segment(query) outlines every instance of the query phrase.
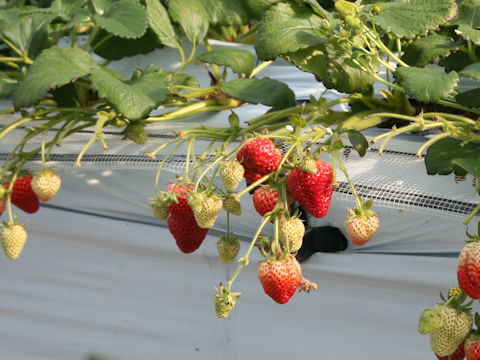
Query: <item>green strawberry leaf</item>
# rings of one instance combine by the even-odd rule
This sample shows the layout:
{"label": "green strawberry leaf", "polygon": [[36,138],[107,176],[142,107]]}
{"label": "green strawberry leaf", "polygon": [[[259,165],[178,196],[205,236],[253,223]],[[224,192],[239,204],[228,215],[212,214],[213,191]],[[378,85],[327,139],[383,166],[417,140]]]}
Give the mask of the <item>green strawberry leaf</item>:
{"label": "green strawberry leaf", "polygon": [[46,26],[52,22],[58,16],[58,12],[52,13],[28,13],[28,10],[16,9],[11,9],[3,10],[0,10],[0,35],[8,40],[18,49],[26,53],[32,52],[38,54],[41,49],[51,46],[49,42],[45,42],[47,35]]}
{"label": "green strawberry leaf", "polygon": [[0,98],[8,97],[9,96],[14,92],[18,85],[17,81],[10,78],[4,72],[0,72]]}
{"label": "green strawberry leaf", "polygon": [[300,7],[290,3],[278,3],[270,8],[265,14],[262,21],[259,25],[255,43],[255,49],[259,58],[265,60],[271,60],[281,55],[289,53],[295,52],[301,49],[325,43],[328,39],[328,33],[329,25],[327,21],[314,13],[311,9],[304,7]]}
{"label": "green strawberry leaf", "polygon": [[476,143],[471,143],[463,144],[461,140],[451,137],[447,137],[436,142],[429,147],[428,147],[425,159],[425,163],[427,174],[432,175],[438,174],[441,175],[447,175],[453,172],[457,175],[465,175],[468,170],[457,164],[462,164],[470,168],[473,163],[475,168],[480,168],[480,159],[478,155],[480,151],[480,144]]}
{"label": "green strawberry leaf", "polygon": [[25,78],[19,85],[15,93],[14,104],[15,108],[18,108],[34,104],[44,98],[50,89],[63,85],[89,73],[94,69],[98,68],[98,65],[92,57],[86,52],[78,48],[51,48],[43,51],[29,69]]}
{"label": "green strawberry leaf", "polygon": [[480,161],[477,155],[477,159],[471,158],[457,158],[453,160],[452,161],[453,164],[458,166],[465,170],[467,172],[475,177],[476,177],[480,176]]}
{"label": "green strawberry leaf", "polygon": [[224,26],[239,26],[243,24],[248,20],[248,16],[247,11],[243,5],[242,1],[234,0],[200,0],[209,17],[209,22],[212,24]]}
{"label": "green strawberry leaf", "polygon": [[167,46],[177,48],[181,46],[180,41],[171,22],[167,11],[163,5],[160,0],[146,0],[147,14],[149,24],[151,29],[155,32],[162,43]]}
{"label": "green strawberry leaf", "polygon": [[99,27],[116,36],[124,38],[138,38],[142,36],[148,28],[146,9],[134,0],[121,0],[114,3],[106,10],[93,15],[93,20]]}
{"label": "green strawberry leaf", "polygon": [[457,18],[451,23],[454,25],[458,25],[458,27],[455,31],[456,33],[461,35],[465,40],[470,40],[476,44],[480,44],[480,0],[465,0],[460,3]]}
{"label": "green strawberry leaf", "polygon": [[85,0],[53,0],[50,6],[51,9],[60,9],[65,15],[69,17],[73,17],[80,9],[85,2]]}
{"label": "green strawberry leaf", "polygon": [[476,80],[480,80],[480,63],[475,63],[466,67],[462,70],[459,73],[460,76],[466,76]]}
{"label": "green strawberry leaf", "polygon": [[246,8],[249,13],[253,18],[260,19],[267,10],[274,4],[281,2],[283,0],[244,0],[242,1]]}
{"label": "green strawberry leaf", "polygon": [[172,19],[179,24],[185,35],[189,41],[195,44],[199,44],[203,39],[208,31],[209,23],[209,17],[200,0],[170,0],[168,3],[168,11]]}
{"label": "green strawberry leaf", "polygon": [[480,88],[476,88],[476,89],[471,90],[457,94],[455,98],[456,101],[461,105],[471,108],[480,108]]}
{"label": "green strawberry leaf", "polygon": [[114,106],[116,110],[132,120],[140,119],[148,115],[154,109],[165,101],[170,92],[166,86],[176,84],[182,84],[190,80],[187,75],[165,72],[158,68],[148,68],[142,75],[134,74],[133,80],[123,81],[113,74],[103,69],[96,69],[91,72],[92,85],[98,92],[100,96],[105,98]]}
{"label": "green strawberry leaf", "polygon": [[[386,32],[390,32],[399,37],[411,37],[421,35],[430,30],[435,30],[438,26],[446,23],[456,15],[457,6],[454,0],[417,0],[408,2],[390,2],[381,4],[382,12],[374,17],[375,24]],[[370,13],[373,5],[365,7],[365,13]]]}
{"label": "green strawberry leaf", "polygon": [[347,132],[349,140],[352,145],[361,157],[363,157],[366,153],[367,148],[368,150],[369,145],[367,140],[363,134],[358,131],[353,129],[349,129]]}
{"label": "green strawberry leaf", "polygon": [[396,70],[395,74],[404,80],[404,87],[407,95],[419,101],[427,103],[434,102],[447,97],[453,93],[458,85],[459,77],[455,71],[448,73],[432,69],[412,67],[404,67]]}
{"label": "green strawberry leaf", "polygon": [[104,30],[100,30],[99,32],[92,42],[91,46],[95,53],[105,59],[110,60],[118,60],[128,56],[131,56],[139,54],[145,54],[163,46],[156,35],[152,30],[148,29],[146,33],[141,37],[137,39],[129,39],[110,35],[109,33]]}
{"label": "green strawberry leaf", "polygon": [[202,54],[197,57],[201,62],[231,67],[234,72],[238,74],[244,74],[247,76],[249,76],[254,67],[255,63],[255,59],[253,55],[247,50],[235,49],[216,49]]}
{"label": "green strawberry leaf", "polygon": [[453,41],[451,37],[445,35],[435,34],[424,37],[415,40],[406,47],[402,59],[404,61],[411,66],[422,67],[437,60],[438,58],[447,56],[451,51],[455,49],[461,44],[461,40]]}
{"label": "green strawberry leaf", "polygon": [[260,103],[264,105],[271,106],[275,109],[281,109],[291,107],[296,105],[295,96],[293,92],[286,84],[276,80],[249,78],[251,79],[241,78],[225,83],[224,87],[225,92],[229,95],[244,101],[255,104]]}

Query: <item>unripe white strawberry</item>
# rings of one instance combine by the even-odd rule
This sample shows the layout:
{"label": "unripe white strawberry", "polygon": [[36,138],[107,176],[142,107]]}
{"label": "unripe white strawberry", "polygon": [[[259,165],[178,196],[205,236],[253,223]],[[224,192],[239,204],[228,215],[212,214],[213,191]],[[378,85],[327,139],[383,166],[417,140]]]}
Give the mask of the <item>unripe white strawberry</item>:
{"label": "unripe white strawberry", "polygon": [[225,264],[229,264],[233,263],[239,252],[240,248],[240,244],[237,237],[230,233],[229,232],[228,236],[221,237],[217,243],[217,249],[219,256],[220,261]]}
{"label": "unripe white strawberry", "polygon": [[217,194],[205,195],[200,193],[196,193],[188,198],[188,203],[192,209],[197,223],[200,228],[211,228],[214,224],[222,207],[222,200]]}
{"label": "unripe white strawberry", "polygon": [[473,316],[468,312],[457,309],[447,305],[436,305],[434,308],[441,316],[442,325],[431,332],[430,337],[430,346],[433,351],[440,356],[448,356],[454,353],[458,346],[464,341],[472,327],[473,323]]}
{"label": "unripe white strawberry", "polygon": [[57,171],[50,168],[45,168],[37,173],[33,178],[31,182],[31,187],[40,200],[45,202],[51,200],[58,192],[61,186],[61,179]]}
{"label": "unripe white strawberry", "polygon": [[222,319],[226,318],[233,309],[237,303],[238,299],[241,294],[239,293],[233,293],[224,288],[222,284],[220,284],[219,288],[215,294],[214,299],[215,310],[217,317]]}
{"label": "unripe white strawberry", "polygon": [[24,246],[27,239],[27,234],[22,225],[16,224],[6,224],[1,233],[1,240],[3,249],[6,256],[11,260],[16,260],[22,251]]}
{"label": "unripe white strawberry", "polygon": [[223,185],[227,191],[234,191],[238,186],[242,180],[244,175],[244,170],[243,166],[239,163],[234,161],[224,161],[220,166],[220,177]]}
{"label": "unripe white strawberry", "polygon": [[289,250],[292,254],[293,253],[298,251],[302,245],[305,232],[305,227],[302,220],[296,217],[289,218],[281,217],[279,223],[279,235],[280,239],[283,243],[285,247],[288,240]]}
{"label": "unripe white strawberry", "polygon": [[228,196],[223,199],[223,208],[227,211],[237,216],[241,215],[242,211],[241,204],[239,200],[234,196]]}
{"label": "unripe white strawberry", "polygon": [[162,198],[157,196],[158,197],[154,198],[150,204],[152,214],[156,217],[161,220],[166,220],[170,214],[168,207],[169,203],[166,200]]}

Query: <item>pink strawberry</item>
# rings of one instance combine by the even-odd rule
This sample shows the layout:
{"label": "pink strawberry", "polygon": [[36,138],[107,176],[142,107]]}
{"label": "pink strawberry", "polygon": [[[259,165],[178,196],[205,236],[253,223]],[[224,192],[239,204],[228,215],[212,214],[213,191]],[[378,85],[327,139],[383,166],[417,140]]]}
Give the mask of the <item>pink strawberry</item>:
{"label": "pink strawberry", "polygon": [[253,182],[270,173],[277,169],[282,159],[282,155],[275,145],[270,139],[260,138],[254,139],[247,139],[242,142],[243,146],[237,154],[236,159],[241,163],[245,170],[244,176],[248,182]]}
{"label": "pink strawberry", "polygon": [[480,271],[480,267],[476,266],[480,251],[480,242],[471,242],[463,248],[459,256],[459,260],[457,270],[457,275],[458,283],[461,288],[467,295],[473,299],[480,299],[480,284],[478,281],[478,274]]}
{"label": "pink strawberry", "polygon": [[380,225],[377,214],[368,216],[359,216],[354,213],[348,213],[344,220],[345,229],[352,243],[358,246],[364,245],[366,243],[375,235]]}
{"label": "pink strawberry", "polygon": [[176,243],[180,250],[184,253],[191,253],[198,249],[204,240],[209,229],[207,228],[203,229],[198,226],[193,215],[189,218],[179,217],[172,215],[167,220],[169,230],[175,239]]}
{"label": "pink strawberry", "polygon": [[331,185],[332,183],[332,169],[329,164],[321,160],[317,160],[317,172],[314,174],[302,171],[301,167],[296,168],[289,173],[287,179],[287,188],[289,195],[293,197],[305,210],[315,217],[319,218],[325,216],[327,213],[330,205],[333,189]]}
{"label": "pink strawberry", "polygon": [[[465,341],[464,345],[464,349],[467,360],[480,360],[480,334],[477,333],[479,332],[475,332],[471,334],[470,334]],[[453,355],[452,354],[452,359],[454,359]]]}
{"label": "pink strawberry", "polygon": [[275,302],[282,304],[287,303],[294,294],[299,285],[301,276],[299,269],[300,266],[294,257],[289,257],[288,259],[282,260],[268,260],[261,262],[258,271],[258,277],[266,294],[270,296]]}
{"label": "pink strawberry", "polygon": [[[38,211],[39,207],[39,199],[32,189],[31,182],[34,175],[30,174],[29,175],[18,177],[13,186],[11,197],[11,202],[16,206],[25,212],[30,213],[34,213]],[[8,182],[3,185],[7,190],[11,184]]]}
{"label": "pink strawberry", "polygon": [[464,343],[463,343],[459,345],[456,351],[452,354],[448,356],[440,356],[437,354],[435,354],[438,360],[463,360],[465,357]]}
{"label": "pink strawberry", "polygon": [[167,191],[172,192],[176,200],[169,205],[168,209],[171,215],[179,218],[188,219],[193,219],[194,215],[193,211],[189,205],[187,200],[190,192],[194,191],[194,186],[190,184],[178,183],[172,183],[168,186]]}

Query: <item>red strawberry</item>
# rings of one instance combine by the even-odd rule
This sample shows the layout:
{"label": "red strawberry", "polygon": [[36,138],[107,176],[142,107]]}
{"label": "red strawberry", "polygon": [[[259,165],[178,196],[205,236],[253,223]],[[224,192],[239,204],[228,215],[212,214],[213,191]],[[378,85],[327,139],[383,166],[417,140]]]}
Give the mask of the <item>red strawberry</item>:
{"label": "red strawberry", "polygon": [[302,171],[301,167],[296,168],[289,173],[287,179],[287,189],[290,196],[294,197],[303,208],[312,215],[317,218],[325,216],[327,213],[330,205],[333,189],[331,185],[332,183],[332,169],[329,164],[321,160],[317,160],[317,172],[314,174]]}
{"label": "red strawberry", "polygon": [[478,332],[470,334],[465,341],[464,346],[465,354],[467,358],[467,360],[480,360],[480,336]]}
{"label": "red strawberry", "polygon": [[6,200],[0,200],[0,216],[2,215],[5,209],[6,202],[4,201]]}
{"label": "red strawberry", "polygon": [[435,354],[438,359],[439,360],[463,360],[465,357],[464,343],[463,343],[459,345],[456,351],[452,354],[448,356],[440,356],[436,354]]}
{"label": "red strawberry", "polygon": [[282,304],[287,303],[294,294],[299,285],[301,276],[299,270],[299,265],[297,261],[293,256],[286,260],[268,260],[261,262],[258,271],[258,276],[261,283],[266,294],[270,296],[275,302]]}
{"label": "red strawberry", "polygon": [[459,260],[457,270],[457,275],[458,283],[461,288],[467,295],[473,299],[480,299],[480,284],[477,280],[478,276],[477,275],[480,271],[480,267],[473,265],[477,263],[475,258],[479,257],[480,246],[480,242],[473,242],[466,245],[462,250],[459,256]]}
{"label": "red strawberry", "polygon": [[[39,199],[32,189],[31,186],[31,182],[34,175],[30,174],[29,175],[18,177],[13,186],[11,197],[11,202],[16,206],[25,212],[30,213],[34,213],[38,211],[39,207]],[[8,182],[4,184],[4,185],[7,190],[11,184]]]}
{"label": "red strawberry", "polygon": [[209,229],[207,228],[200,228],[197,224],[194,217],[188,218],[179,217],[172,215],[168,219],[168,227],[170,232],[176,240],[176,244],[183,253],[191,253],[198,249],[201,244],[206,236]]}
{"label": "red strawberry", "polygon": [[253,182],[277,169],[282,159],[282,155],[270,139],[260,138],[255,139],[247,139],[242,142],[242,145],[244,145],[238,153],[236,158],[242,165],[245,169],[245,173],[244,175],[248,182]]}
{"label": "red strawberry", "polygon": [[194,217],[194,214],[191,208],[188,204],[187,200],[190,192],[194,190],[194,186],[190,184],[175,183],[171,183],[166,190],[174,193],[176,200],[167,207],[171,215],[179,218],[190,219]]}
{"label": "red strawberry", "polygon": [[278,202],[280,198],[280,194],[277,190],[273,188],[263,187],[258,187],[254,192],[252,199],[255,208],[260,215],[263,216],[267,213],[272,211]]}

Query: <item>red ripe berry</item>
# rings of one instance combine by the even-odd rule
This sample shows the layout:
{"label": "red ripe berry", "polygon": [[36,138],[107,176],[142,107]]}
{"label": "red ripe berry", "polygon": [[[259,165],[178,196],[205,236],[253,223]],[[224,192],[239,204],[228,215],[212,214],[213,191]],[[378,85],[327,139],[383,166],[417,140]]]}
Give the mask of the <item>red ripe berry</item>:
{"label": "red ripe berry", "polygon": [[258,187],[254,192],[252,199],[255,208],[260,215],[263,216],[267,213],[272,211],[278,202],[280,197],[280,193],[273,188],[262,187]]}
{"label": "red ripe berry", "polygon": [[467,295],[473,299],[480,299],[480,282],[478,281],[480,270],[480,266],[477,264],[480,257],[480,242],[473,242],[466,245],[462,250],[459,256],[459,260],[457,270],[457,275],[458,283],[461,288]]}
{"label": "red ripe berry", "polygon": [[243,146],[236,156],[237,161],[241,163],[245,170],[244,176],[248,182],[253,182],[270,173],[277,169],[282,159],[282,155],[270,139],[260,138],[255,139],[247,139],[242,142]]}
{"label": "red ripe berry", "polygon": [[4,201],[6,200],[0,200],[0,216],[2,215],[5,209],[6,202]]}
{"label": "red ripe berry", "polygon": [[465,341],[464,347],[465,353],[467,360],[480,360],[480,336],[478,333],[474,333],[470,335],[469,335]]}
{"label": "red ripe berry", "polygon": [[299,271],[299,265],[295,258],[291,256],[290,260],[269,260],[261,262],[258,271],[258,276],[261,283],[266,294],[270,296],[275,302],[282,304],[287,303],[294,294],[299,285],[301,275]]}
{"label": "red ripe berry", "polygon": [[440,356],[436,354],[435,354],[438,359],[439,360],[463,360],[465,357],[464,343],[460,344],[454,353],[449,356]]}
{"label": "red ripe berry", "polygon": [[207,228],[200,228],[197,224],[194,217],[188,218],[184,218],[171,215],[167,221],[169,230],[175,239],[176,243],[180,250],[184,253],[191,253],[198,249],[204,240],[209,229]]}
{"label": "red ripe berry", "polygon": [[172,183],[168,186],[167,191],[172,191],[176,196],[176,201],[172,203],[167,207],[171,215],[179,218],[188,219],[194,219],[194,214],[191,208],[188,204],[187,200],[190,192],[194,190],[194,186],[192,185]]}
{"label": "red ripe berry", "polygon": [[301,167],[296,168],[289,173],[287,179],[287,188],[289,195],[293,197],[303,208],[312,215],[317,218],[323,217],[327,214],[330,204],[333,190],[332,185],[332,169],[329,164],[321,160],[317,160],[317,172],[314,174],[302,171]]}
{"label": "red ripe berry", "polygon": [[[31,182],[33,177],[32,173],[28,175],[19,177],[14,183],[11,195],[11,202],[20,209],[28,213],[36,213],[39,208],[39,199],[32,189],[31,186]],[[10,185],[8,181],[4,186],[7,190]]]}

